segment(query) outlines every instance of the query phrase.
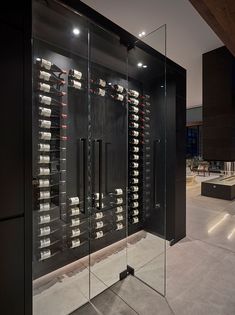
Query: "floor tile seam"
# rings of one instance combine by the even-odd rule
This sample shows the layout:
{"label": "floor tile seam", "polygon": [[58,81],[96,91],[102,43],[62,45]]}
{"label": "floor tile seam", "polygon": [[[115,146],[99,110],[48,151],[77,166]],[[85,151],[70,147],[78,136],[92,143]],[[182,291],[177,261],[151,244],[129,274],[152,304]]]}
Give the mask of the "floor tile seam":
{"label": "floor tile seam", "polygon": [[206,244],[212,247],[215,247],[226,251],[235,255],[235,251],[233,251],[229,249],[222,246],[220,246],[216,244],[210,243],[206,241],[199,238],[195,238],[189,235],[186,236],[193,241],[201,241],[201,242]]}
{"label": "floor tile seam", "polygon": [[168,300],[167,296],[165,296],[165,298],[166,302],[170,309],[173,315],[177,315],[176,314],[173,309],[172,306],[171,306],[169,301]]}

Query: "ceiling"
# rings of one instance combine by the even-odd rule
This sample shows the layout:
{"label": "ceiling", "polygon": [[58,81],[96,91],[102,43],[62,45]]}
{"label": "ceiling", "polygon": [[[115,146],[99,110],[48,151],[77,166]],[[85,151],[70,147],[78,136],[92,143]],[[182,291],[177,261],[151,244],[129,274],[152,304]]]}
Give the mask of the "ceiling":
{"label": "ceiling", "polygon": [[[149,33],[164,24],[167,24],[167,56],[174,61],[187,69],[187,107],[197,106],[202,104],[202,54],[206,52],[214,49],[223,45],[221,41],[201,17],[188,0],[92,0],[83,0],[83,2],[125,29],[136,36],[142,31]],[[156,49],[162,50],[163,45],[163,29],[147,38],[147,43]]]}

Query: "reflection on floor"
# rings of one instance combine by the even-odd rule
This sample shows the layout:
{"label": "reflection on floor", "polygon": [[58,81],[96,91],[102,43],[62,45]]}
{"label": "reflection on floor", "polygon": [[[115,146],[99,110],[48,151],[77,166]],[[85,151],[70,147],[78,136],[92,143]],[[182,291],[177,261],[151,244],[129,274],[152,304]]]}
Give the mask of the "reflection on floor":
{"label": "reflection on floor", "polygon": [[[33,301],[34,315],[65,315],[69,314],[88,301],[89,297],[89,282],[90,284],[90,296],[93,297],[100,293],[119,281],[119,274],[126,269],[127,264],[134,268],[140,278],[144,277],[145,271],[147,276],[148,264],[158,257],[164,257],[162,254],[165,248],[165,242],[160,238],[144,231],[141,231],[127,238],[128,244],[124,241],[118,242],[111,246],[92,254],[90,258],[91,266],[89,270],[89,259],[86,257],[56,271],[34,281],[34,297]],[[156,283],[153,283],[160,292],[163,290],[164,263],[161,263],[158,270],[159,274]],[[163,258],[159,258],[160,263]]]}

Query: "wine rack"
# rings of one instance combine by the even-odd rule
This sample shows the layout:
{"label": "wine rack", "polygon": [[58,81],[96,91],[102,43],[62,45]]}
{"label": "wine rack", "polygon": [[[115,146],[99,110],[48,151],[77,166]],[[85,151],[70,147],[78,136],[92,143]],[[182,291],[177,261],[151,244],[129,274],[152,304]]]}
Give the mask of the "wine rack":
{"label": "wine rack", "polygon": [[50,61],[41,58],[37,58],[34,68],[35,95],[35,103],[36,113],[35,128],[38,132],[38,139],[34,139],[37,147],[35,159],[34,178],[33,184],[34,188],[34,238],[36,246],[34,246],[35,251],[34,253],[37,260],[43,261],[52,257],[61,251],[63,243],[61,219],[61,213],[66,196],[66,131],[67,127],[66,122],[67,117],[66,110],[66,104],[63,103],[63,97],[66,93],[62,91],[65,82],[62,77],[66,72],[58,67]]}

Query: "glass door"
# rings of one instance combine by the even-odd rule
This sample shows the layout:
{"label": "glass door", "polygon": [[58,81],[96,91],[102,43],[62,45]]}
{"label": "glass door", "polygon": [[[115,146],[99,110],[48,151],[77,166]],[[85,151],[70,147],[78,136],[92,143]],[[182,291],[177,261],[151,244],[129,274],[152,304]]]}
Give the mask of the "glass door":
{"label": "glass door", "polygon": [[[145,283],[163,295],[165,295],[166,269],[166,156],[166,55],[165,41],[166,35],[166,28],[163,26],[156,30],[135,43],[135,47],[128,52],[128,89],[129,125],[129,167],[128,174],[129,178],[128,195],[129,202],[128,213],[128,235],[127,262],[130,272]],[[145,42],[156,49],[155,51],[149,46],[144,45]]]}

